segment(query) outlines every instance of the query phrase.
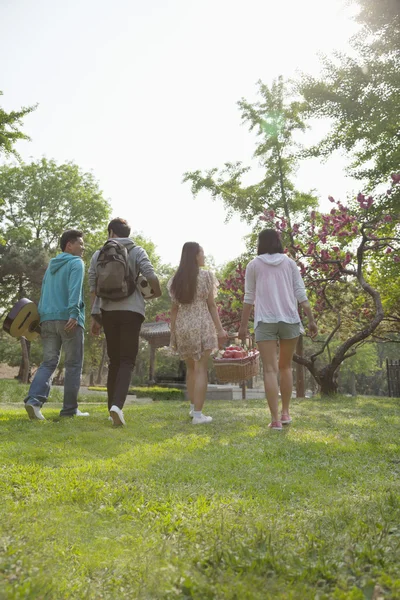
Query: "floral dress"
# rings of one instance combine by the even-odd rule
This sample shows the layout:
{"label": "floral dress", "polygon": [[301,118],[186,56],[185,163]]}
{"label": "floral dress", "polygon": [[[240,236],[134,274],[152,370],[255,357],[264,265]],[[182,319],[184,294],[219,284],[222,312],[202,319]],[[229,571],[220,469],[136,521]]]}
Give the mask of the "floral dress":
{"label": "floral dress", "polygon": [[208,296],[211,290],[215,299],[217,293],[218,283],[213,273],[205,270],[200,270],[198,276],[197,283],[197,287],[194,299],[191,304],[179,304],[175,299],[173,294],[170,289],[172,278],[167,285],[172,301],[178,303],[178,309],[175,324],[175,329],[171,334],[170,346],[174,352],[178,354],[182,360],[190,358],[198,361],[206,350],[218,351],[218,340],[215,326],[208,308],[207,301]]}

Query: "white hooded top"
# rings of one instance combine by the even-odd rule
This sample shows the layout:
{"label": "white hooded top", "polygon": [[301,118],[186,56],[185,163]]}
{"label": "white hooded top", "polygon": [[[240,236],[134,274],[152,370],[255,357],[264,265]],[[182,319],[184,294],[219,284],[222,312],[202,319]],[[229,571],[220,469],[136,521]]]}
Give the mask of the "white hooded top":
{"label": "white hooded top", "polygon": [[245,277],[245,291],[244,302],[255,305],[255,314],[254,327],[260,322],[269,323],[276,323],[280,321],[287,323],[300,323],[298,304],[307,300],[305,286],[296,263],[285,254],[276,253],[274,254],[263,254],[256,257],[247,265]]}

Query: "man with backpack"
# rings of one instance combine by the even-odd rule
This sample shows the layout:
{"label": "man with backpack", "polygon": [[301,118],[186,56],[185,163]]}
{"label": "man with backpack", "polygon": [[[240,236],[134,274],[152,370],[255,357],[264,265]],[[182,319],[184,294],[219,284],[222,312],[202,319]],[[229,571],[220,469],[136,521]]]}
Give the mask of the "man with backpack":
{"label": "man with backpack", "polygon": [[153,298],[161,296],[160,284],[146,251],[141,247],[136,245],[129,237],[131,229],[126,220],[117,217],[108,224],[109,238],[102,248],[94,253],[89,268],[89,281],[92,303],[92,311],[91,333],[98,336],[103,325],[106,340],[109,363],[107,386],[109,412],[114,424],[120,426],[125,424],[123,408],[129,388],[138,350],[140,329],[145,315],[145,304],[141,291],[135,286],[140,273],[146,278],[154,293]]}

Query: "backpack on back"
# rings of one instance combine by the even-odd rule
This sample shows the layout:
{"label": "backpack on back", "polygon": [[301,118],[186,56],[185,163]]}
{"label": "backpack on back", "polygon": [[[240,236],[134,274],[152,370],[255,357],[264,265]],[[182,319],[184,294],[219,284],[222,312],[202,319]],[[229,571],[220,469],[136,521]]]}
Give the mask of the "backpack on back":
{"label": "backpack on back", "polygon": [[133,244],[127,247],[114,239],[109,239],[100,250],[96,264],[96,287],[95,294],[100,298],[117,301],[128,297],[136,290],[136,283],[129,264],[129,251],[135,246]]}

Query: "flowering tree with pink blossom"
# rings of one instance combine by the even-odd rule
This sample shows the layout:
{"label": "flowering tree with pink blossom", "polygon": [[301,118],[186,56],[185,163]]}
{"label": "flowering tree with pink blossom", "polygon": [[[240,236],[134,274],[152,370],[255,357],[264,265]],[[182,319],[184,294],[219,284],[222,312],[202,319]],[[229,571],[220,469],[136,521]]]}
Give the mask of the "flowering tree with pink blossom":
{"label": "flowering tree with pink blossom", "polygon": [[244,296],[245,276],[245,268],[240,260],[235,269],[224,279],[220,283],[219,292],[217,300],[220,319],[225,329],[229,332],[237,332],[240,326],[242,309]]}
{"label": "flowering tree with pink blossom", "polygon": [[393,273],[400,277],[400,173],[392,175],[392,186],[386,193],[372,197],[360,193],[355,201],[346,206],[329,196],[332,207],[330,212],[324,213],[313,210],[306,221],[293,224],[290,232],[285,216],[266,207],[260,218],[267,226],[274,227],[279,231],[297,261],[313,304],[321,333],[318,339],[318,348],[308,356],[295,355],[294,360],[307,368],[318,383],[323,394],[334,394],[337,390],[336,380],[339,368],[343,361],[355,354],[358,348],[370,338],[386,320],[390,320],[393,316],[385,311],[378,282],[372,285],[374,269],[377,263],[384,269],[389,263]]}

